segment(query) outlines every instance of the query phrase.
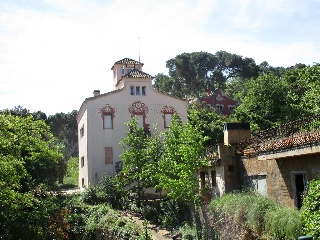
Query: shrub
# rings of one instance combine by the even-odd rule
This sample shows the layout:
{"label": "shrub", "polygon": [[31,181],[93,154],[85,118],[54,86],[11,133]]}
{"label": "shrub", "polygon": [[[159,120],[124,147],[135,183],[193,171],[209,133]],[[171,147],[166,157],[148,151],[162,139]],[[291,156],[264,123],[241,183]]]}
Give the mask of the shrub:
{"label": "shrub", "polygon": [[303,227],[303,230],[305,234],[310,235],[314,237],[314,239],[320,239],[320,181],[319,179],[317,180],[311,180],[309,186],[308,192],[307,193],[303,199],[303,205],[301,211],[301,219]]}
{"label": "shrub", "polygon": [[281,239],[285,240],[290,239],[294,239],[298,236],[302,234],[301,222],[299,216],[299,211],[293,208],[290,208],[276,207],[273,211],[269,212],[266,217],[265,236],[266,239]]}
{"label": "shrub", "polygon": [[293,239],[300,234],[301,225],[299,217],[299,212],[295,209],[289,209],[285,208],[274,201],[263,196],[248,192],[242,192],[238,193],[231,193],[214,200],[210,204],[210,208],[213,218],[213,226],[217,234],[223,239]]}
{"label": "shrub", "polygon": [[103,175],[102,179],[101,180],[96,186],[90,185],[82,194],[83,201],[88,204],[94,205],[95,204],[107,203],[112,205],[112,207],[117,208],[121,208],[124,206],[121,206],[122,200],[124,196],[124,193],[117,180],[117,178],[107,175]]}

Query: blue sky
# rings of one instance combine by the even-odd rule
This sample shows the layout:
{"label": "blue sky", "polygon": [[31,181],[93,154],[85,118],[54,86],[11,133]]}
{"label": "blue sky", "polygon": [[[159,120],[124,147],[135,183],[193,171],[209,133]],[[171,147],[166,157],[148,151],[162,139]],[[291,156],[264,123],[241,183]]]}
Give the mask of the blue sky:
{"label": "blue sky", "polygon": [[197,0],[108,0],[0,0],[0,109],[9,108],[20,105],[34,111],[40,110],[49,115],[59,112],[69,112],[80,107],[85,98],[92,96],[93,90],[98,89],[103,93],[113,89],[111,68],[114,62],[126,57],[138,60],[139,54],[139,37],[141,61],[145,64],[143,70],[149,74],[166,73],[165,62],[183,52],[204,51],[212,53],[223,50],[254,59],[257,64],[266,61],[273,66],[291,66],[297,63],[311,64],[320,61],[320,50],[319,46],[320,0],[314,0]]}

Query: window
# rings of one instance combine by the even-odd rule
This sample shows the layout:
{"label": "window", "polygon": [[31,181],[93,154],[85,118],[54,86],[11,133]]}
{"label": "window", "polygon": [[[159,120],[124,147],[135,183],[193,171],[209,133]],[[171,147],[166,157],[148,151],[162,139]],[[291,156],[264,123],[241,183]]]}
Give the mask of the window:
{"label": "window", "polygon": [[137,86],[130,86],[130,95],[137,95],[137,96],[141,95],[145,96],[146,94],[146,86],[141,86],[143,87]]}
{"label": "window", "polygon": [[81,168],[85,167],[84,166],[84,157],[81,157]]}
{"label": "window", "polygon": [[213,186],[214,188],[217,184],[216,183],[216,174],[215,170],[211,170],[212,187]]}
{"label": "window", "polygon": [[216,105],[217,113],[221,113],[219,114],[223,113],[223,105]]}
{"label": "window", "polygon": [[235,109],[235,106],[230,105],[228,106],[229,108],[230,114],[233,114]]}
{"label": "window", "polygon": [[111,114],[105,114],[103,117],[103,128],[106,129],[112,129],[113,127],[113,119]]}
{"label": "window", "polygon": [[111,147],[105,147],[105,164],[113,164],[113,148]]}
{"label": "window", "polygon": [[82,182],[81,186],[84,187],[85,186],[84,183],[84,178],[82,178]]}
{"label": "window", "polygon": [[128,74],[131,70],[132,72],[132,68],[127,68],[127,72]]}
{"label": "window", "polygon": [[83,137],[84,135],[84,126],[83,124],[80,130],[80,137]]}
{"label": "window", "polygon": [[124,69],[124,68],[123,66],[121,73],[123,76],[125,72]]}
{"label": "window", "polygon": [[98,173],[95,173],[95,184],[99,183],[98,182]]}
{"label": "window", "polygon": [[267,195],[267,190],[266,177],[268,176],[264,175],[251,175],[246,177],[246,184],[247,186],[252,188],[255,191],[263,195]]}
{"label": "window", "polygon": [[164,128],[169,128],[169,127],[171,123],[172,118],[172,114],[165,114],[165,116],[164,120],[165,120],[164,124]]}
{"label": "window", "polygon": [[137,116],[138,126],[141,128],[145,127],[144,126],[144,116],[142,115],[135,115]]}

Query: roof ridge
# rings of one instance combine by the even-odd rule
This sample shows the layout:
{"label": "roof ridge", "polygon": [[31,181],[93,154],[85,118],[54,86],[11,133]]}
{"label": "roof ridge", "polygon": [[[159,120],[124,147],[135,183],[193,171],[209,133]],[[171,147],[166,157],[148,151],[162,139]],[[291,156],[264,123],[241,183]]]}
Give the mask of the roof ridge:
{"label": "roof ridge", "polygon": [[144,72],[138,69],[135,68],[133,69],[128,73],[122,76],[122,78],[126,77],[135,78],[153,78],[153,76],[151,76],[151,75]]}

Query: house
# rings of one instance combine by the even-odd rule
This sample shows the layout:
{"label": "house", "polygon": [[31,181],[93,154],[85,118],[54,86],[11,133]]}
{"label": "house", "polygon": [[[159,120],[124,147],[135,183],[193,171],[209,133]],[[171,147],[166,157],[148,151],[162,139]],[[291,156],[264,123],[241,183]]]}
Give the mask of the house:
{"label": "house", "polygon": [[121,139],[126,136],[126,131],[129,129],[125,125],[134,115],[137,116],[139,125],[152,135],[152,126],[157,123],[159,132],[169,127],[172,115],[177,112],[182,121],[186,123],[188,102],[181,100],[155,90],[152,85],[152,76],[142,71],[143,63],[127,58],[125,58],[114,63],[111,69],[113,73],[113,91],[101,94],[99,90],[95,90],[92,97],[86,98],[82,104],[77,118],[79,135],[79,187],[83,187],[98,183],[104,173],[113,176],[116,172],[121,170],[122,162],[119,156],[122,152],[122,148],[120,144]]}
{"label": "house", "polygon": [[207,151],[208,152],[207,156],[209,159],[207,166],[201,169],[199,169],[198,174],[200,178],[201,187],[208,183],[212,186],[212,193],[214,197],[219,197],[226,193],[239,189],[240,189],[239,178],[238,157],[236,151],[237,143],[250,138],[250,128],[248,123],[228,123],[223,126],[224,136],[224,142],[212,147],[212,148]]}
{"label": "house", "polygon": [[[311,127],[313,122],[308,119],[300,119],[300,120],[253,134],[251,134],[249,125],[244,123],[228,123],[224,125],[224,143],[218,146],[218,151],[206,168],[206,176],[212,176],[205,179],[212,181],[214,193],[218,196],[234,190],[249,188],[261,194],[273,199],[288,207],[301,207],[303,194],[306,189],[308,182],[319,177],[320,169],[320,128],[313,129],[307,131],[309,122]],[[319,116],[313,120],[317,121]]]}
{"label": "house", "polygon": [[227,116],[233,113],[235,108],[239,105],[239,102],[230,98],[219,89],[216,89],[212,94],[208,94],[208,96],[202,97],[201,98],[203,105],[208,106],[212,106],[216,108],[217,112]]}

